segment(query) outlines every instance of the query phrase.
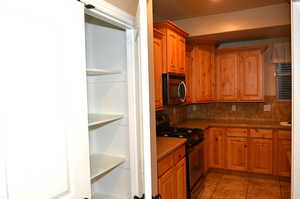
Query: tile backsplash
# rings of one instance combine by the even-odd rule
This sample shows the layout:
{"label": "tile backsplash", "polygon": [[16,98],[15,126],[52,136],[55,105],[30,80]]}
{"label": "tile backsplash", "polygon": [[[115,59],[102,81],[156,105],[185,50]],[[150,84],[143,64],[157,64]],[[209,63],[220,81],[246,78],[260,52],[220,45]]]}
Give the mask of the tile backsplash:
{"label": "tile backsplash", "polygon": [[167,108],[163,111],[169,114],[170,120],[173,125],[188,119],[205,119],[228,120],[249,120],[272,121],[291,121],[291,101],[278,101],[275,96],[265,96],[264,103],[258,103],[254,102],[250,103],[219,103],[221,102],[202,104],[195,104],[184,106],[179,106],[171,108]]}

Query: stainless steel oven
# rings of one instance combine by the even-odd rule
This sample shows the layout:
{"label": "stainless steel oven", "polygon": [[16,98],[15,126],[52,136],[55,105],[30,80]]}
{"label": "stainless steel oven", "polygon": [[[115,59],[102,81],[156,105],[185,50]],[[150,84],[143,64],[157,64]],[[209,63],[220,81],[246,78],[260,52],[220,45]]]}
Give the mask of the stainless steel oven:
{"label": "stainless steel oven", "polygon": [[180,104],[185,102],[187,91],[185,83],[185,76],[180,74],[168,73],[164,74],[163,75],[163,99],[164,105],[175,105]]}

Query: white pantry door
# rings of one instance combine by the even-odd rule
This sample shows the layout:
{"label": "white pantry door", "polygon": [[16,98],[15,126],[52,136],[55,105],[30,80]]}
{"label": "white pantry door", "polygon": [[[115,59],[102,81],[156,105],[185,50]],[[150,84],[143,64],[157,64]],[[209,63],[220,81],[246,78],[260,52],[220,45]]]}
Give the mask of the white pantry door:
{"label": "white pantry door", "polygon": [[2,1],[0,8],[0,22],[1,26],[0,41],[0,88],[1,92],[0,115],[1,152],[0,163],[0,199],[82,199],[91,197],[90,188],[87,105],[85,67],[84,8],[83,4],[74,0],[54,0],[48,1],[28,0],[26,1]]}

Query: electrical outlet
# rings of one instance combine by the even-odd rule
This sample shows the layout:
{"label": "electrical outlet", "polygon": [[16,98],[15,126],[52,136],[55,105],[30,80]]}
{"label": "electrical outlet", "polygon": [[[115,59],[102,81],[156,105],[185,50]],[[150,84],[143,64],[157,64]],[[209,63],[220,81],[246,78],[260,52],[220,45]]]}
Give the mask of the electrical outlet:
{"label": "electrical outlet", "polygon": [[265,104],[264,107],[264,111],[266,112],[270,112],[271,110],[271,105],[269,104]]}
{"label": "electrical outlet", "polygon": [[232,105],[231,111],[232,110],[234,113],[236,110],[236,105]]}

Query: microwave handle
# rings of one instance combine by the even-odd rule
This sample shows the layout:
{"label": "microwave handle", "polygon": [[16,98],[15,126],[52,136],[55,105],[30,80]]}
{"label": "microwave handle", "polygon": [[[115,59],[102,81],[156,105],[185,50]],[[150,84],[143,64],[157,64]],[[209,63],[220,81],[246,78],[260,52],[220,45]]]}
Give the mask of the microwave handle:
{"label": "microwave handle", "polygon": [[181,81],[179,84],[177,90],[178,88],[178,96],[180,96],[180,85],[183,85],[184,87],[185,92],[184,93],[184,98],[182,99],[180,99],[180,101],[185,102],[186,97],[187,93],[187,89],[185,84],[184,81]]}

